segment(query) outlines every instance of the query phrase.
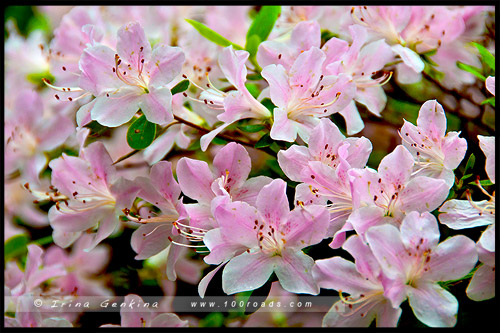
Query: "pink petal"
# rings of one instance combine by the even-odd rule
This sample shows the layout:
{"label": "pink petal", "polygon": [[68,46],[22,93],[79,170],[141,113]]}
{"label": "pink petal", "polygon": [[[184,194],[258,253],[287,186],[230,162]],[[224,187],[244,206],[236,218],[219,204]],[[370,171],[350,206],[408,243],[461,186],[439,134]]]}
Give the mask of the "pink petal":
{"label": "pink petal", "polygon": [[490,76],[486,79],[485,84],[486,82],[486,88],[489,92],[495,96],[495,77]]}
{"label": "pink petal", "polygon": [[286,109],[292,93],[289,83],[288,75],[286,70],[283,66],[272,64],[263,68],[261,73],[262,77],[268,82],[270,91],[270,95],[271,99],[275,105],[279,108]]}
{"label": "pink petal", "polygon": [[344,119],[346,123],[347,131],[347,135],[353,135],[359,133],[364,127],[364,123],[361,117],[354,101],[351,101],[346,107],[338,112]]}
{"label": "pink petal", "polygon": [[247,203],[252,206],[255,206],[258,193],[259,193],[262,188],[272,182],[272,178],[265,176],[258,176],[246,180],[244,184],[240,187],[236,189],[232,190],[231,197],[232,195],[233,200],[238,201],[243,201]]}
{"label": "pink petal", "polygon": [[135,257],[136,260],[142,260],[151,257],[165,249],[170,243],[168,239],[172,234],[172,224],[159,224],[151,223],[149,224],[142,225],[131,235],[131,247],[137,254]]}
{"label": "pink petal", "polygon": [[141,25],[137,22],[131,22],[119,28],[117,35],[117,49],[118,55],[129,63],[136,70],[141,64],[141,59],[149,60],[151,56],[151,46]]}
{"label": "pink petal", "polygon": [[308,148],[304,146],[298,145],[294,145],[286,150],[280,150],[277,156],[278,162],[281,168],[287,177],[294,181],[300,182],[302,178],[301,174],[304,168],[306,167],[309,160],[312,160],[312,157]]}
{"label": "pink petal", "polygon": [[418,289],[410,288],[408,294],[409,303],[417,319],[428,326],[435,327],[453,327],[456,323],[457,319],[456,317],[458,309],[458,302],[453,295],[436,284],[425,284],[418,287]]}
{"label": "pink petal", "polygon": [[214,158],[213,163],[215,177],[226,176],[226,183],[229,188],[237,188],[241,187],[247,178],[251,170],[251,159],[246,149],[242,145],[232,142],[230,142],[219,151]]}
{"label": "pink petal", "polygon": [[223,73],[230,83],[239,90],[246,90],[244,84],[246,80],[247,73],[247,69],[245,64],[250,54],[247,51],[241,50],[234,51],[233,47],[230,46],[223,49],[219,56],[219,64]]}
{"label": "pink petal", "polygon": [[123,83],[117,76],[113,69],[115,66],[115,52],[107,46],[98,44],[98,45],[84,49],[79,62],[79,66],[81,73],[78,84],[83,90],[91,92],[94,96],[98,96],[108,91],[111,91],[123,85]]}
{"label": "pink petal", "polygon": [[392,184],[396,187],[399,185],[405,185],[410,178],[414,163],[415,163],[413,158],[410,152],[402,145],[398,145],[394,150],[394,151],[384,157],[381,161],[378,168],[378,172],[383,182],[386,182]]}
{"label": "pink petal", "polygon": [[228,202],[220,205],[214,209],[213,214],[221,229],[222,237],[228,242],[235,244],[241,244],[247,248],[251,248],[257,246],[257,232],[255,229],[256,223],[259,219],[258,213],[256,209],[244,202],[234,201],[236,202]]}
{"label": "pink petal", "polygon": [[138,106],[143,112],[147,120],[153,123],[158,124],[168,124],[174,120],[172,110],[172,97],[171,92],[169,88],[164,86],[157,87],[153,86],[149,86],[149,93],[141,95]]}
{"label": "pink petal", "polygon": [[420,59],[420,57],[417,53],[410,49],[402,46],[399,44],[392,46],[392,50],[397,54],[400,56],[404,63],[406,65],[411,68],[414,72],[419,73],[423,71],[425,66],[424,62]]}
{"label": "pink petal", "polygon": [[176,171],[179,183],[183,193],[189,197],[199,202],[210,203],[214,196],[215,196],[211,189],[211,185],[214,179],[214,177],[206,162],[185,158],[181,158],[177,164]]}
{"label": "pink petal", "polygon": [[399,194],[401,202],[401,210],[408,212],[414,210],[419,212],[432,211],[440,206],[448,196],[449,191],[449,187],[445,181],[441,179],[435,179],[422,176],[413,178]]}
{"label": "pink petal", "polygon": [[492,266],[484,264],[478,268],[471,279],[466,291],[469,298],[475,301],[481,301],[489,299],[495,297],[495,266]]}
{"label": "pink petal", "polygon": [[486,163],[485,167],[487,175],[492,182],[495,183],[495,136],[486,136],[478,135],[479,144],[481,149],[486,157]]}
{"label": "pink petal", "polygon": [[289,202],[286,193],[287,183],[280,179],[275,179],[269,184],[263,187],[259,194],[258,194],[256,202],[257,208],[261,216],[265,219],[266,223],[269,223],[275,227],[286,221],[290,213]]}
{"label": "pink petal", "polygon": [[182,66],[185,60],[185,55],[181,48],[162,45],[159,45],[153,49],[151,60],[146,64],[146,69],[150,71],[150,86],[159,87],[167,85],[175,79],[180,73],[182,69]]}
{"label": "pink petal", "polygon": [[430,254],[429,269],[425,274],[425,278],[431,281],[442,281],[457,280],[461,278],[471,271],[477,262],[478,257],[475,248],[475,243],[467,237],[462,235],[458,235],[447,239],[438,245],[438,247]]}
{"label": "pink petal", "polygon": [[225,293],[229,295],[240,292],[257,289],[265,284],[271,275],[276,264],[277,257],[269,257],[261,252],[251,253],[244,252],[244,253],[230,260],[224,269],[222,276],[222,286]]}
{"label": "pink petal", "polygon": [[308,206],[298,207],[291,212],[287,221],[280,230],[286,234],[285,238],[287,247],[296,248],[301,248],[321,242],[326,236],[327,231],[330,221],[330,215],[327,209],[322,206],[314,205],[306,205]]}
{"label": "pink petal", "polygon": [[314,264],[314,260],[310,257],[301,251],[294,251],[289,250],[282,252],[281,260],[276,260],[274,271],[279,280],[281,286],[287,291],[295,293],[302,293],[315,295],[319,294],[319,288],[314,280],[312,272]]}
{"label": "pink petal", "polygon": [[139,109],[139,104],[142,99],[142,92],[136,87],[130,87],[123,87],[116,91],[109,93],[109,97],[106,95],[97,96],[95,104],[91,111],[91,116],[92,120],[95,120],[102,125],[109,127],[117,127],[131,120]]}

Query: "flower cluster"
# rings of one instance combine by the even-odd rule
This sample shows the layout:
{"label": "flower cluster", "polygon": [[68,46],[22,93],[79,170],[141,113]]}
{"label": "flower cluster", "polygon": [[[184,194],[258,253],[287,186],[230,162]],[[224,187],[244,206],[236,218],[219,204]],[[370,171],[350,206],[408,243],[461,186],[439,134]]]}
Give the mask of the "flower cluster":
{"label": "flower cluster", "polygon": [[[487,306],[495,296],[495,108],[494,6],[168,6],[30,7],[32,22],[48,22],[24,32],[15,20],[8,20],[5,45],[5,287],[5,327],[159,327],[220,326],[301,326],[350,327],[417,325],[448,328],[460,324],[459,301]],[[202,314],[177,311],[171,297],[194,293],[199,300],[211,296],[264,297],[260,311]],[[54,309],[49,300],[72,304],[82,297],[117,297],[146,309],[133,311],[120,306],[121,323],[95,322],[85,309]],[[262,308],[275,297],[320,297],[333,294],[339,297],[310,316],[270,316]],[[154,310],[144,307],[151,290],[160,295]]]}

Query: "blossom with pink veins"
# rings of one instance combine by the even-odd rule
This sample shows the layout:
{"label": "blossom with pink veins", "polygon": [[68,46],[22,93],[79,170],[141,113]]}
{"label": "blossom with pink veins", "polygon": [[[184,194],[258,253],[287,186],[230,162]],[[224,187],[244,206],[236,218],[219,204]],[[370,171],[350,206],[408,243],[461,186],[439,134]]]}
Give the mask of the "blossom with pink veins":
{"label": "blossom with pink veins", "polygon": [[484,249],[478,242],[476,248],[478,254],[478,258],[482,265],[480,265],[474,273],[466,290],[467,296],[474,301],[483,301],[495,297],[495,253]]}
{"label": "blossom with pink veins", "polygon": [[403,125],[400,130],[399,134],[402,139],[403,146],[407,148],[416,160],[412,177],[418,176],[426,176],[439,179],[443,179],[450,188],[455,181],[455,176],[453,170],[459,166],[466,153],[467,147],[467,139],[459,137],[460,132],[453,131],[446,133],[446,117],[443,107],[435,100],[429,100],[422,105],[419,111],[418,117],[416,122],[417,126],[405,120]]}
{"label": "blossom with pink veins", "polygon": [[[55,277],[63,276],[67,274],[67,270],[62,263],[45,264],[43,263],[45,252],[39,245],[30,244],[27,248],[28,252],[26,261],[26,265],[23,273],[20,272],[18,267],[11,266],[9,273],[6,271],[5,285],[9,291],[9,295],[14,297],[29,294],[35,294],[39,295],[41,293],[40,284]],[[16,267],[18,272],[16,274]]]}
{"label": "blossom with pink veins", "polygon": [[236,90],[232,90],[226,93],[218,89],[212,84],[208,78],[208,72],[206,73],[208,82],[206,89],[194,83],[194,81],[190,80],[194,85],[202,91],[198,100],[185,94],[183,95],[194,101],[205,105],[206,109],[212,109],[217,116],[217,119],[223,122],[223,124],[201,137],[200,142],[202,151],[206,151],[208,146],[214,138],[228,126],[239,120],[250,118],[264,120],[271,118],[271,112],[254,97],[250,93],[245,85],[247,74],[247,69],[246,65],[249,55],[248,51],[240,50],[234,50],[232,46],[228,46],[221,51],[218,61],[221,70],[225,77]]}
{"label": "blossom with pink veins", "polygon": [[54,279],[51,285],[58,289],[60,294],[65,295],[92,296],[110,296],[113,294],[111,290],[105,287],[105,280],[99,280],[98,274],[106,268],[110,259],[111,249],[108,245],[100,244],[90,251],[83,251],[93,239],[90,235],[85,234],[77,240],[69,253],[63,249],[55,245],[48,248],[43,260],[45,266],[61,264],[65,267],[67,274]]}
{"label": "blossom with pink veins", "polygon": [[356,92],[353,101],[343,110],[339,112],[346,119],[347,133],[350,135],[357,133],[363,129],[364,125],[354,101],[363,104],[373,114],[380,117],[380,114],[386,106],[387,98],[382,86],[390,80],[393,72],[383,72],[378,78],[374,79],[371,77],[382,71],[385,65],[394,59],[394,55],[388,44],[382,39],[374,41],[368,43],[368,33],[364,27],[356,25],[351,25],[349,29],[353,41],[349,47],[347,42],[341,39],[332,38],[326,42],[322,49],[327,55],[329,64],[326,67],[327,73],[332,74],[337,74],[344,73],[350,75],[356,86]]}
{"label": "blossom with pink veins", "polygon": [[175,313],[166,313],[158,312],[150,309],[151,305],[148,307],[144,301],[140,296],[134,294],[130,294],[124,297],[123,303],[127,305],[120,308],[121,321],[120,325],[114,324],[107,324],[99,326],[101,327],[188,327],[190,323],[186,320],[181,320]]}
{"label": "blossom with pink veins", "polygon": [[352,211],[352,201],[351,186],[347,172],[350,168],[364,168],[372,150],[371,142],[364,137],[359,138],[355,137],[346,138],[332,121],[323,117],[312,132],[308,146],[293,145],[289,149],[278,152],[278,161],[281,168],[287,177],[294,181],[305,183],[296,187],[296,194],[301,196],[297,200],[307,205],[311,203],[324,205],[329,209],[331,222],[329,227],[328,236],[334,236],[332,246],[337,247],[341,245],[346,231],[352,230],[352,226],[344,224]]}
{"label": "blossom with pink veins", "polygon": [[[389,62],[394,58],[393,53],[388,45],[382,40],[375,41],[367,44],[367,30],[360,26],[354,25],[348,28],[354,41],[350,46],[346,41],[338,38],[330,38],[320,49],[327,55],[323,65],[324,74],[333,75],[347,74],[354,82],[356,86],[354,99],[344,109],[338,112],[346,119],[347,131],[349,135],[357,133],[363,129],[364,125],[354,101],[366,105],[369,111],[378,116],[385,106],[386,102],[386,96],[381,86],[390,79],[391,73],[385,73],[376,79],[370,78],[382,69]],[[303,52],[313,47],[320,47],[321,41],[321,32],[319,24],[314,21],[305,21],[296,25],[288,38],[266,41],[260,44],[257,56],[260,65],[264,67],[273,64],[277,65],[281,64],[286,70],[290,70],[296,58]]]}
{"label": "blossom with pink veins", "polygon": [[425,65],[419,54],[438,49],[443,44],[449,43],[459,37],[465,30],[465,24],[458,12],[444,6],[433,6],[429,7],[421,6],[354,6],[351,11],[352,20],[356,24],[366,27],[373,39],[383,38],[392,48],[393,52],[401,58],[402,63],[397,65],[397,80],[406,83],[414,82],[420,78],[420,74],[424,69]]}
{"label": "blossom with pink veins", "polygon": [[79,62],[81,73],[79,80],[78,88],[97,97],[92,102],[91,118],[108,127],[116,127],[128,122],[140,108],[150,122],[160,124],[166,124],[173,120],[171,105],[172,96],[168,85],[174,80],[181,70],[185,57],[180,48],[161,45],[157,45],[152,49],[141,25],[135,21],[123,26],[118,30],[116,52],[107,46],[100,44],[86,48],[83,52]]}
{"label": "blossom with pink veins", "polygon": [[[440,208],[439,221],[452,229],[463,229],[484,226],[488,226],[483,232],[478,242],[486,251],[495,252],[495,193],[492,195],[486,191],[478,180],[475,181],[478,188],[489,200],[473,201],[469,191],[466,192],[467,200],[454,199],[446,201]],[[492,183],[495,183],[495,137],[478,135],[480,146],[486,157],[486,172]]]}
{"label": "blossom with pink veins", "polygon": [[439,207],[447,197],[449,192],[449,187],[444,180],[421,176],[412,177],[415,161],[410,152],[404,146],[399,145],[389,154],[384,157],[379,164],[378,171],[368,168],[361,169],[353,168],[348,171],[352,187],[353,211],[346,222],[351,224],[356,232],[362,236],[370,227],[387,223],[396,225],[400,224],[406,214],[412,211],[429,212]]}
{"label": "blossom with pink veins", "polygon": [[457,323],[458,301],[452,294],[440,286],[437,282],[461,279],[475,267],[478,259],[474,241],[463,235],[453,236],[439,243],[440,234],[437,220],[432,214],[427,212],[421,213],[414,211],[407,214],[401,225],[400,229],[390,224],[371,227],[366,233],[366,239],[383,272],[389,280],[384,285],[385,295],[395,308],[408,298],[409,304],[418,320],[430,327],[452,327]]}
{"label": "blossom with pink veins", "polygon": [[495,77],[493,76],[489,76],[486,80],[485,82],[486,88],[491,94],[495,96]]}
{"label": "blossom with pink veins", "polygon": [[142,260],[153,256],[167,249],[167,260],[166,273],[169,280],[176,280],[175,264],[181,252],[178,245],[191,247],[192,245],[183,243],[196,242],[195,232],[191,235],[193,227],[189,225],[188,213],[180,197],[181,189],[173,176],[171,163],[167,161],[160,161],[152,166],[149,177],[137,177],[134,181],[140,189],[137,196],[146,202],[155,206],[159,211],[152,207],[145,206],[132,213],[128,208],[124,210],[127,218],[131,221],[142,225],[133,232],[131,239],[131,245],[136,254],[135,260]]}
{"label": "blossom with pink veins", "polygon": [[230,142],[217,153],[213,160],[213,172],[206,162],[185,157],[181,158],[177,164],[176,170],[179,183],[183,193],[190,198],[197,201],[197,203],[184,205],[190,218],[190,225],[196,227],[200,230],[208,230],[218,227],[212,216],[213,206],[225,198],[236,201],[244,201],[251,205],[255,204],[257,196],[261,188],[273,180],[266,176],[259,176],[247,179],[251,169],[251,160],[249,154],[243,146],[234,142]]}
{"label": "blossom with pink veins", "polygon": [[45,167],[48,161],[47,156],[43,153],[54,149],[63,144],[74,131],[74,126],[72,121],[67,117],[60,115],[54,115],[50,117],[44,117],[44,108],[41,96],[33,90],[23,90],[17,94],[14,105],[11,110],[7,114],[4,131],[5,135],[5,173],[8,174],[19,170],[24,179],[30,182],[39,183],[39,174]]}
{"label": "blossom with pink veins", "polygon": [[[313,275],[320,288],[333,289],[339,292],[340,300],[334,303],[323,319],[322,327],[368,327],[375,319],[377,327],[396,327],[402,311],[399,305],[394,306],[386,296],[384,287],[388,280],[368,245],[357,235],[353,235],[344,242],[342,248],[354,257],[355,263],[340,257],[318,260],[313,270]],[[349,297],[342,294],[348,293]]]}
{"label": "blossom with pink veins", "polygon": [[208,284],[219,269],[225,265],[222,275],[222,286],[225,293],[229,294],[256,289],[265,284],[274,271],[282,287],[287,291],[296,293],[319,294],[319,289],[312,278],[313,259],[302,252],[303,248],[320,242],[325,237],[329,222],[329,213],[324,207],[312,205],[298,207],[290,211],[286,191],[287,183],[280,179],[275,179],[269,184],[263,187],[257,196],[255,207],[241,201],[225,201],[216,206],[213,213],[219,227],[206,232],[203,241],[211,253],[204,258],[206,263],[219,265],[200,282],[198,290],[202,297]]}
{"label": "blossom with pink veins", "polygon": [[93,238],[86,250],[90,250],[114,232],[120,225],[118,216],[123,215],[122,209],[130,207],[139,189],[132,181],[118,177],[112,160],[102,142],[95,142],[80,150],[80,157],[64,155],[51,161],[49,165],[52,170],[52,184],[56,189],[54,193],[49,193],[49,200],[56,201],[49,211],[49,220],[53,230],[54,243],[63,248],[68,247],[85,232],[91,233]]}
{"label": "blossom with pink veins", "polygon": [[334,113],[341,111],[352,101],[355,93],[355,85],[349,76],[343,74],[335,75],[324,75],[323,70],[327,56],[322,50],[316,47],[311,47],[310,49],[299,54],[288,71],[283,65],[270,64],[263,69],[261,74],[269,84],[269,91],[272,102],[276,105],[273,116],[274,121],[270,133],[272,139],[293,142],[298,136],[307,143],[312,130],[319,122],[320,118],[329,116]]}

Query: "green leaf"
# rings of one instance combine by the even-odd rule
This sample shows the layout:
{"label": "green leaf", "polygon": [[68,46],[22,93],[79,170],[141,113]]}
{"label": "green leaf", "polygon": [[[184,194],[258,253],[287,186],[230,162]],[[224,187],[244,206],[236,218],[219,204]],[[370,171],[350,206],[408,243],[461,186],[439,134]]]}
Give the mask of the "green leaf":
{"label": "green leaf", "polygon": [[248,36],[245,47],[248,52],[250,53],[250,57],[254,57],[257,53],[258,49],[258,47],[262,41],[258,35],[253,35],[249,37]]}
{"label": "green leaf", "polygon": [[184,80],[180,82],[171,89],[171,94],[174,95],[185,91],[189,88],[189,84],[190,84],[189,80]]}
{"label": "green leaf", "polygon": [[29,237],[23,234],[19,234],[11,237],[5,241],[4,246],[4,254],[5,262],[13,258],[24,255],[27,251],[27,246],[29,242]]}
{"label": "green leaf", "polygon": [[[271,32],[281,12],[281,6],[262,6],[260,10],[249,28],[246,38],[246,49],[248,49],[249,44],[256,42],[250,40],[254,35],[258,36],[261,42],[266,40]],[[251,46],[255,48],[255,45]]]}
{"label": "green leaf", "polygon": [[276,106],[269,98],[264,98],[261,102],[261,104],[265,106],[271,113],[273,113]]}
{"label": "green leaf", "polygon": [[491,106],[495,107],[495,97],[491,97],[489,98],[488,98],[481,102],[481,105],[488,104],[493,105]]}
{"label": "green leaf", "polygon": [[251,133],[255,133],[260,131],[266,128],[264,125],[260,124],[255,124],[253,125],[239,125],[238,128],[243,131],[246,132]]}
{"label": "green leaf", "polygon": [[146,119],[145,115],[143,115],[135,120],[129,127],[127,133],[127,141],[129,146],[133,149],[141,150],[146,148],[152,143],[155,138],[156,132],[156,124],[150,122]]}
{"label": "green leaf", "polygon": [[254,83],[245,83],[245,85],[248,90],[253,97],[257,99],[261,92],[258,85]]}
{"label": "green leaf", "polygon": [[478,68],[458,61],[457,63],[457,67],[476,76],[478,78],[485,82],[486,78],[482,73],[482,70]]}
{"label": "green leaf", "polygon": [[[481,186],[490,186],[495,184],[490,180],[481,180],[480,183]],[[473,182],[469,182],[469,185],[477,185],[475,181]]]}
{"label": "green leaf", "polygon": [[482,45],[475,42],[471,43],[477,48],[482,58],[482,59],[486,64],[490,68],[494,71],[495,71],[495,56],[493,56],[489,50],[488,50]]}
{"label": "green leaf", "polygon": [[475,157],[473,153],[472,152],[466,164],[464,172],[464,175],[467,175],[468,171],[473,169],[475,162]]}
{"label": "green leaf", "polygon": [[255,148],[262,148],[270,146],[274,141],[271,138],[269,133],[267,133],[261,137],[255,145]]}
{"label": "green leaf", "polygon": [[188,19],[185,20],[190,24],[204,37],[218,45],[225,47],[232,45],[234,49],[239,50],[243,50],[243,48],[242,47],[238,45],[233,43],[218,33],[209,28],[205,25],[204,24],[194,20]]}

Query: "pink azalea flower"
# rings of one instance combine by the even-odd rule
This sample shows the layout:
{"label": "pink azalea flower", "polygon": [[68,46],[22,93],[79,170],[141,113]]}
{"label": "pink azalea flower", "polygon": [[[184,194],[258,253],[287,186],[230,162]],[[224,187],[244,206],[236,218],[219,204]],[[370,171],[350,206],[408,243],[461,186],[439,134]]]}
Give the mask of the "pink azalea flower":
{"label": "pink azalea flower", "polygon": [[132,294],[128,294],[123,301],[128,307],[121,307],[120,311],[121,319],[121,325],[108,324],[99,326],[102,327],[185,327],[189,326],[189,322],[186,320],[181,320],[176,314],[170,313],[158,313],[148,308],[143,300],[140,296]]}
{"label": "pink azalea flower", "polygon": [[[347,239],[343,246],[355,259],[355,264],[341,257],[334,257],[329,259],[317,260],[313,272],[314,278],[321,288],[338,290],[341,299],[333,305],[323,319],[323,326],[330,327],[368,327],[375,318],[377,327],[396,327],[402,311],[399,306],[393,307],[390,301],[384,294],[384,285],[387,279],[370,248],[356,234]],[[342,293],[349,293],[346,298]]]}
{"label": "pink azalea flower", "polygon": [[355,84],[345,75],[322,75],[326,57],[325,53],[317,47],[313,47],[298,56],[289,71],[280,64],[276,65],[272,64],[265,67],[261,74],[269,84],[271,101],[277,106],[274,110],[274,121],[270,134],[273,139],[291,142],[295,141],[297,134],[307,143],[312,130],[317,125],[320,117],[327,117],[336,112],[343,110],[352,99],[355,91]]}
{"label": "pink azalea flower", "polygon": [[79,157],[64,155],[48,163],[52,170],[52,185],[56,188],[59,195],[58,201],[49,209],[49,218],[53,231],[54,242],[63,248],[69,246],[85,231],[97,228],[97,232],[93,234],[93,239],[88,246],[87,251],[91,249],[114,232],[119,225],[118,216],[122,214],[122,209],[130,206],[139,189],[130,181],[123,178],[118,178],[110,156],[101,142],[96,142],[81,149]]}
{"label": "pink azalea flower", "polygon": [[121,27],[118,31],[117,52],[104,45],[97,45],[86,48],[80,59],[79,65],[81,72],[79,87],[97,97],[96,98],[91,110],[92,119],[105,126],[114,127],[124,124],[132,118],[140,108],[150,122],[164,124],[172,121],[171,100],[172,96],[168,86],[180,72],[185,58],[181,48],[159,45],[152,49],[141,25],[135,21]]}
{"label": "pink azalea flower", "polygon": [[180,198],[181,188],[175,180],[173,176],[171,163],[167,161],[161,161],[152,166],[149,177],[137,177],[134,181],[140,189],[137,195],[146,202],[158,208],[160,212],[155,212],[152,207],[142,209],[132,215],[129,209],[124,210],[127,217],[130,221],[142,224],[132,235],[131,242],[131,246],[137,254],[135,259],[142,260],[153,256],[168,248],[167,261],[167,277],[171,280],[176,280],[176,274],[174,268],[176,261],[179,256],[180,250],[174,246],[183,237],[187,238],[191,240],[194,236],[190,238],[186,233],[191,227],[187,225],[188,217],[187,212]]}
{"label": "pink azalea flower", "polygon": [[[352,38],[355,42],[350,47],[346,41],[336,38],[329,39],[320,49],[327,55],[323,65],[324,74],[333,75],[346,74],[356,83],[355,100],[367,106],[369,111],[379,116],[386,104],[386,96],[381,86],[389,79],[390,75],[383,75],[375,80],[370,77],[383,68],[385,64],[394,58],[393,53],[390,48],[382,39],[365,45],[367,38],[366,30],[362,27],[354,25],[349,28]],[[257,59],[262,66],[267,66],[272,64],[281,65],[289,72],[294,62],[300,54],[314,47],[320,47],[321,41],[321,33],[319,24],[315,21],[305,21],[297,24],[291,33],[289,39],[266,41],[260,44]],[[339,112],[346,120],[348,134],[352,135],[361,131],[364,126],[353,100],[344,109]]]}
{"label": "pink azalea flower", "polygon": [[486,88],[491,94],[495,96],[495,77],[493,76],[489,76],[486,80]]}
{"label": "pink azalea flower", "polygon": [[9,173],[19,170],[27,181],[39,183],[39,175],[46,165],[48,161],[44,152],[52,150],[63,144],[74,131],[74,126],[71,120],[65,116],[55,115],[48,117],[44,117],[44,111],[42,98],[35,91],[29,90],[22,90],[18,95],[12,110],[6,120],[5,127],[5,172]]}
{"label": "pink azalea flower", "polygon": [[[290,180],[304,183],[309,186],[298,186],[295,193],[303,196],[296,200],[309,205],[320,198],[324,201],[313,203],[325,205],[330,212],[331,223],[328,234],[330,236],[340,237],[347,230],[353,230],[350,226],[343,227],[352,210],[352,201],[351,186],[347,172],[350,168],[363,168],[366,164],[372,149],[371,142],[365,138],[345,138],[336,125],[329,119],[323,118],[312,132],[308,147],[295,145],[286,150],[281,150],[278,154],[278,161],[282,170]],[[336,247],[342,245],[337,243]]]}
{"label": "pink azalea flower", "polygon": [[387,98],[383,89],[381,86],[391,78],[392,72],[385,73],[376,79],[372,79],[372,76],[382,70],[386,64],[393,60],[394,55],[388,44],[382,39],[368,43],[367,31],[364,27],[356,25],[351,25],[349,29],[353,43],[349,46],[345,40],[334,38],[329,39],[322,48],[327,55],[328,63],[326,70],[331,74],[335,74],[344,73],[350,75],[356,86],[356,92],[353,101],[343,110],[339,112],[346,119],[347,130],[348,134],[352,135],[362,130],[364,126],[354,101],[356,101],[366,106],[369,111],[376,116],[380,116],[380,112],[385,108]]}
{"label": "pink azalea flower", "polygon": [[31,294],[21,296],[17,304],[15,318],[4,316],[4,323],[5,327],[73,327],[72,323],[67,320],[67,319],[59,317],[54,317],[44,318],[40,309],[34,306],[35,297]]}
{"label": "pink azalea flower", "polygon": [[358,234],[362,235],[369,227],[389,223],[399,225],[406,214],[412,211],[429,212],[439,207],[449,194],[449,187],[444,180],[421,176],[412,177],[415,162],[410,152],[403,146],[399,145],[391,153],[384,157],[380,163],[377,171],[369,168],[359,169],[354,168],[348,171],[351,180],[353,203],[354,209],[347,221],[354,227]]}
{"label": "pink azalea flower", "polygon": [[370,247],[384,274],[391,280],[385,286],[385,294],[391,301],[394,308],[407,298],[415,316],[426,325],[433,327],[453,327],[457,322],[458,301],[452,294],[441,287],[437,282],[460,279],[473,269],[477,261],[477,255],[474,242],[463,235],[453,236],[438,244],[440,235],[436,218],[428,212],[420,213],[413,211],[406,216],[401,225],[400,230],[394,226],[389,224],[371,227],[366,233],[366,238]]}
{"label": "pink azalea flower", "polygon": [[412,175],[426,176],[445,180],[448,186],[451,187],[456,179],[453,170],[458,167],[465,155],[467,148],[467,143],[466,139],[457,137],[461,133],[453,131],[446,133],[446,118],[445,113],[441,105],[435,100],[431,100],[424,103],[420,109],[417,121],[417,126],[405,120],[400,132],[402,143],[412,154],[416,160],[413,173]]}
{"label": "pink azalea flower", "polygon": [[231,45],[223,49],[219,56],[218,60],[221,71],[229,82],[237,90],[232,90],[226,93],[218,89],[209,81],[207,89],[198,86],[202,91],[199,100],[194,99],[194,101],[205,104],[207,108],[212,109],[218,113],[217,119],[225,123],[201,137],[200,141],[202,151],[205,151],[214,137],[231,124],[239,120],[250,118],[265,120],[271,117],[270,111],[254,97],[250,93],[245,85],[247,74],[247,68],[245,64],[250,54],[246,51],[240,50],[235,51]]}
{"label": "pink azalea flower", "polygon": [[467,296],[474,301],[483,301],[495,297],[495,252],[485,250],[480,244],[476,244],[476,248],[478,253],[478,257],[482,265],[478,267],[469,283],[469,284],[466,290]]}
{"label": "pink azalea flower", "polygon": [[[222,148],[216,155],[213,161],[213,172],[206,162],[183,157],[179,161],[176,168],[178,180],[183,193],[192,199],[198,202],[194,204],[186,204],[185,206],[190,218],[190,225],[200,228],[208,230],[217,226],[212,216],[212,206],[215,204],[214,199],[218,197],[227,198],[237,201],[244,201],[254,206],[257,195],[262,187],[270,183],[272,179],[266,176],[260,176],[247,179],[251,169],[251,160],[249,154],[242,145],[231,142]],[[220,198],[215,201],[221,200]]]}
{"label": "pink azalea flower", "polygon": [[328,211],[324,207],[317,206],[299,207],[290,211],[286,191],[286,184],[283,180],[277,179],[262,188],[257,197],[255,207],[241,201],[223,202],[215,208],[214,212],[219,228],[213,229],[207,232],[204,238],[205,244],[211,252],[205,259],[206,263],[221,264],[201,281],[199,286],[200,296],[204,295],[204,289],[215,272],[226,263],[222,276],[222,282],[224,293],[230,294],[258,288],[265,284],[273,272],[277,275],[281,285],[285,290],[296,293],[319,294],[319,289],[313,281],[312,272],[313,260],[300,250],[304,247],[318,243],[325,237],[329,221]]}
{"label": "pink azalea flower", "polygon": [[406,83],[414,82],[419,79],[425,65],[418,55],[439,48],[442,44],[450,43],[459,37],[465,30],[465,23],[458,11],[442,6],[433,6],[429,7],[419,6],[357,6],[352,8],[351,14],[354,23],[364,26],[375,39],[384,38],[387,43],[392,46],[393,52],[400,57],[403,63],[398,65],[398,81]]}
{"label": "pink azalea flower", "polygon": [[98,280],[97,275],[103,271],[109,262],[111,249],[107,246],[102,244],[87,252],[84,250],[92,240],[92,236],[84,234],[76,242],[69,254],[58,246],[52,246],[48,248],[44,257],[44,264],[47,266],[58,264],[62,264],[68,272],[66,275],[53,279],[52,285],[59,289],[62,295],[95,296],[108,296],[112,295],[111,290],[105,287],[104,280]]}
{"label": "pink azalea flower", "polygon": [[[43,282],[55,277],[65,275],[67,272],[64,266],[60,263],[56,263],[49,265],[43,265],[43,259],[45,254],[43,249],[37,245],[30,244],[32,245],[28,245],[28,253],[26,261],[26,264],[22,278],[20,281],[16,278],[17,274],[11,275],[15,279],[9,282],[7,278],[6,285],[12,286],[10,292],[11,296],[20,296],[31,293],[40,294],[41,291],[40,286]],[[14,281],[20,282],[14,286]]]}

